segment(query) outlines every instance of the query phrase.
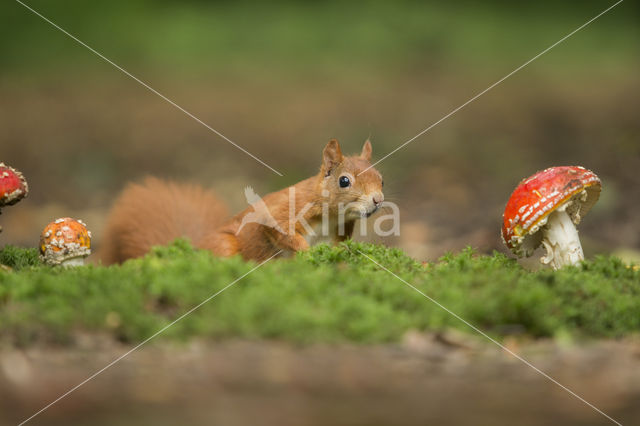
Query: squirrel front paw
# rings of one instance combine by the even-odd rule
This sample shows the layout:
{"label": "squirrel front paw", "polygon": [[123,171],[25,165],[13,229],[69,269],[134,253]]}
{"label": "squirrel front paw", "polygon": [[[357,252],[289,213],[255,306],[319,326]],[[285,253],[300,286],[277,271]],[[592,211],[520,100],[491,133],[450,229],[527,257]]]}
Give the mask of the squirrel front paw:
{"label": "squirrel front paw", "polygon": [[279,240],[277,245],[283,250],[296,252],[306,250],[309,248],[309,245],[305,238],[300,234],[297,233],[293,235],[285,235]]}
{"label": "squirrel front paw", "polygon": [[309,249],[309,245],[306,239],[300,234],[295,234],[292,240],[290,248],[295,251],[301,251]]}

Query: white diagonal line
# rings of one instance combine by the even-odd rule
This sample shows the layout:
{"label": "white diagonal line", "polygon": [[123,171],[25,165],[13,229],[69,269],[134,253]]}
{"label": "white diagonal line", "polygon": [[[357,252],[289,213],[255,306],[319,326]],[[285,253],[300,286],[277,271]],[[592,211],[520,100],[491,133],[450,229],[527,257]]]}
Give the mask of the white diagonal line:
{"label": "white diagonal line", "polygon": [[250,270],[203,301],[189,310],[173,321],[159,330],[155,333],[140,343],[93,374],[72,388],[50,403],[20,423],[19,426],[23,425],[31,420],[85,384],[121,360],[126,357],[157,336],[214,298],[235,284],[239,281],[265,264],[282,252],[282,249],[270,257]]}
{"label": "white diagonal line", "polygon": [[94,49],[35,10],[21,1],[15,0],[21,5],[75,41],[134,80],[191,118],[240,150],[272,171],[280,176],[284,175],[278,171],[224,135],[176,103],[141,80]]}
{"label": "white diagonal line", "polygon": [[424,134],[480,97],[534,61],[588,25],[624,1],[620,0],[619,1],[607,8],[603,11],[553,44],[506,75],[453,110],[423,130],[415,136],[405,142],[358,174],[359,175],[365,172],[369,169],[375,166]]}
{"label": "white diagonal line", "polygon": [[480,329],[467,321],[440,303],[417,288],[382,265],[366,254],[359,250],[358,251],[359,253],[384,270],[389,273],[402,282],[457,319],[493,343],[531,368],[581,401],[617,425],[622,426],[620,423],[577,394],[573,391],[560,383],[549,375],[538,368],[522,357],[512,351],[488,335]]}

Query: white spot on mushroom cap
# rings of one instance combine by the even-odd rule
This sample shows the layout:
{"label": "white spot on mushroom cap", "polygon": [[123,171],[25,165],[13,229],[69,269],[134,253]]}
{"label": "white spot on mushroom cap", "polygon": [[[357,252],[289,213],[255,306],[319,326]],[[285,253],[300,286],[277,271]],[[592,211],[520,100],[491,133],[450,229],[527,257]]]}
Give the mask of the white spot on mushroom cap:
{"label": "white spot on mushroom cap", "polygon": [[13,203],[25,196],[25,192],[20,188],[19,188],[9,193],[7,193],[2,197],[0,197],[0,200],[1,204],[8,205],[15,204]]}
{"label": "white spot on mushroom cap", "polygon": [[[58,265],[67,260],[75,258],[85,258],[91,254],[91,249],[87,247],[83,246],[78,243],[65,243],[64,240],[54,240],[49,244],[45,245],[45,250],[43,254],[41,254],[41,259],[47,264],[51,266]],[[61,250],[54,250],[53,247],[59,248]]]}

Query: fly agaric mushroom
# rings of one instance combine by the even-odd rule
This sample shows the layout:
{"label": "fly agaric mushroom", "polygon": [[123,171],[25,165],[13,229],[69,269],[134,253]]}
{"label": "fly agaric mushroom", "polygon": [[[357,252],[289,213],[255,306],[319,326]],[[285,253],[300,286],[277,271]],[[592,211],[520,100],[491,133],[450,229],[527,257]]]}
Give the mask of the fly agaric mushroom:
{"label": "fly agaric mushroom", "polygon": [[91,244],[91,233],[87,229],[85,224],[80,220],[65,217],[56,220],[45,227],[41,235],[40,242],[40,250],[41,258],[47,265],[79,266],[83,265],[85,257],[91,254],[90,246]]}
{"label": "fly agaric mushroom", "polygon": [[543,264],[550,264],[555,270],[568,265],[577,265],[584,257],[576,226],[598,200],[602,185],[596,174],[580,166],[563,166],[549,168],[535,174],[521,182],[512,194],[507,204],[503,215],[502,238],[504,243],[519,257],[532,255],[534,250],[542,243],[547,254],[540,259]]}
{"label": "fly agaric mushroom", "polygon": [[[3,207],[15,204],[28,195],[28,185],[22,173],[0,162],[0,214]],[[2,227],[0,227],[0,232],[2,231]]]}

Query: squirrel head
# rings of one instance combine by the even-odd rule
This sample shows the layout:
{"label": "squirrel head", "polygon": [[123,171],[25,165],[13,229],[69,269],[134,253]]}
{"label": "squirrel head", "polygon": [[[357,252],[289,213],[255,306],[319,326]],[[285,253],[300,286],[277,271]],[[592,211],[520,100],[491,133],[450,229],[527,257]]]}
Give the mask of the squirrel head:
{"label": "squirrel head", "polygon": [[378,210],[384,200],[384,196],[382,191],[383,183],[382,176],[375,168],[371,167],[372,146],[369,140],[365,142],[360,155],[344,156],[336,139],[332,139],[325,147],[323,153],[323,160],[321,168],[321,182],[322,199],[329,204],[329,211],[335,214],[343,210],[345,219],[352,220],[363,217],[368,217]]}

